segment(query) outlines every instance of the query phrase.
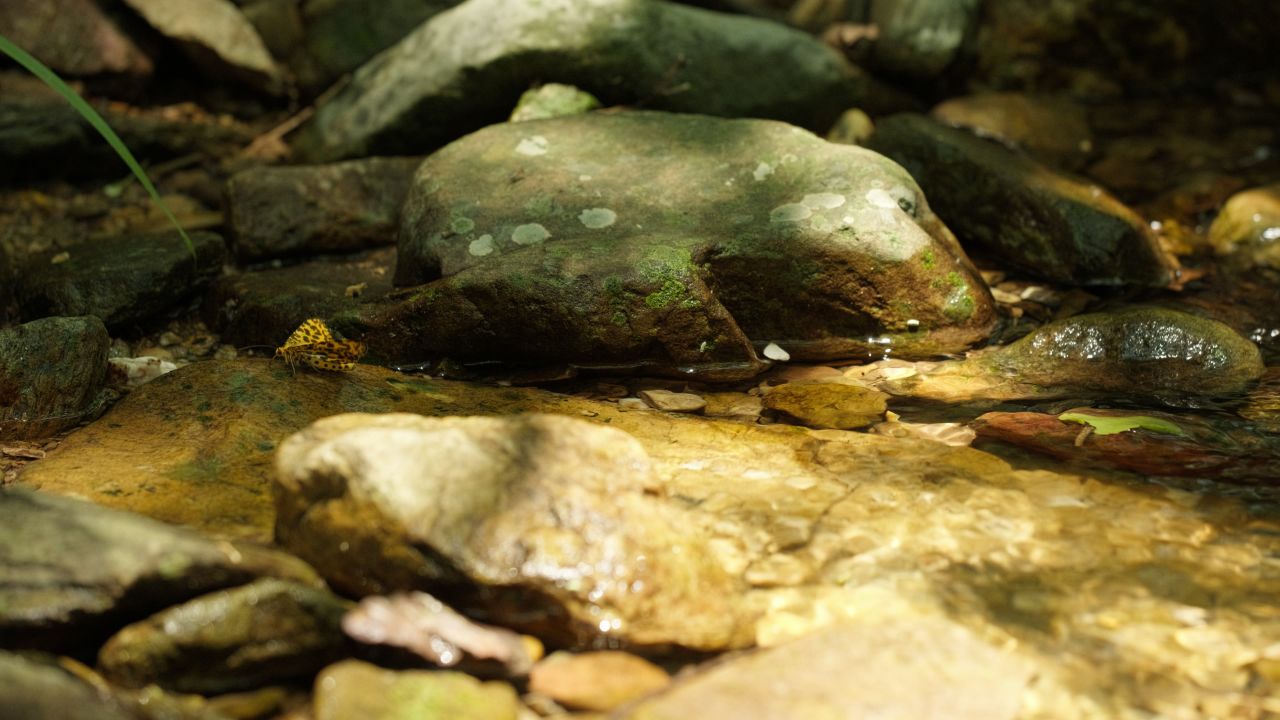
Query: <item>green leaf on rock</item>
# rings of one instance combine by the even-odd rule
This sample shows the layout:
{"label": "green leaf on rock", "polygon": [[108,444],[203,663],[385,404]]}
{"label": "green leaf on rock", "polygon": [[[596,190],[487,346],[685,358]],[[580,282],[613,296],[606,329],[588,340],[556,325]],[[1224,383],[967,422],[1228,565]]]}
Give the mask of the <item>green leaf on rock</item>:
{"label": "green leaf on rock", "polygon": [[1181,436],[1186,434],[1181,427],[1170,421],[1157,417],[1137,415],[1129,416],[1110,416],[1094,415],[1078,411],[1069,411],[1059,415],[1058,419],[1064,422],[1073,422],[1092,426],[1095,435],[1109,435],[1136,429],[1143,429],[1158,433]]}

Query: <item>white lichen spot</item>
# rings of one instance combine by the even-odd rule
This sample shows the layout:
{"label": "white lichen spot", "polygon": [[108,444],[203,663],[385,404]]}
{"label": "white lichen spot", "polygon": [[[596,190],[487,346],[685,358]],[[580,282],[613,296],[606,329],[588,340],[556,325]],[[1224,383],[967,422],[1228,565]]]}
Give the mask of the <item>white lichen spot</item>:
{"label": "white lichen spot", "polygon": [[769,342],[761,353],[766,357],[771,360],[782,362],[790,360],[790,354],[774,342]]}
{"label": "white lichen spot", "polygon": [[488,234],[484,234],[470,243],[468,249],[469,253],[474,256],[485,256],[494,252],[495,248],[493,237]]}
{"label": "white lichen spot", "polygon": [[872,206],[888,209],[898,208],[898,202],[886,191],[879,188],[875,188],[866,193],[865,198]]}
{"label": "white lichen spot", "polygon": [[592,175],[583,174],[578,176],[578,180],[581,182],[587,182],[593,179]]}
{"label": "white lichen spot", "polygon": [[836,225],[829,219],[822,215],[814,215],[810,220],[810,227],[817,232],[830,232]]}
{"label": "white lichen spot", "polygon": [[770,214],[770,222],[797,222],[809,218],[812,214],[812,210],[808,207],[802,204],[796,203],[789,203],[777,207],[772,210]]}
{"label": "white lichen spot", "polygon": [[753,173],[753,177],[757,182],[762,181],[773,173],[776,168],[768,163],[760,162]]}
{"label": "white lichen spot", "polygon": [[531,245],[541,243],[550,237],[550,233],[543,225],[536,223],[531,223],[518,226],[512,231],[511,241],[520,245]]}
{"label": "white lichen spot", "polygon": [[547,139],[544,136],[537,135],[521,139],[516,148],[516,152],[528,156],[539,156],[547,153],[549,144]]}
{"label": "white lichen spot", "polygon": [[582,211],[578,217],[579,221],[586,227],[590,229],[598,229],[607,227],[613,225],[617,219],[617,215],[613,210],[606,208],[590,208]]}
{"label": "white lichen spot", "polygon": [[844,205],[846,201],[846,196],[835,193],[829,193],[825,192],[805,195],[800,203],[814,210],[825,209],[833,209],[838,208]]}

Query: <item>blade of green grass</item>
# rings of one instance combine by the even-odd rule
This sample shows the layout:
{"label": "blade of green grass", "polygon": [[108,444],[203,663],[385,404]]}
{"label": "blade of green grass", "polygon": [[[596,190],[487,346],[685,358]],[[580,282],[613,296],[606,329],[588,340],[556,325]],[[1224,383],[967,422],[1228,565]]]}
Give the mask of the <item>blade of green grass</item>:
{"label": "blade of green grass", "polygon": [[194,245],[174,215],[163,200],[144,170],[124,143],[100,115],[81,96],[58,77],[53,71],[2,35],[0,35],[0,51],[10,57],[61,95],[94,129],[98,131],[129,168],[164,214],[178,231],[194,260],[196,254]]}

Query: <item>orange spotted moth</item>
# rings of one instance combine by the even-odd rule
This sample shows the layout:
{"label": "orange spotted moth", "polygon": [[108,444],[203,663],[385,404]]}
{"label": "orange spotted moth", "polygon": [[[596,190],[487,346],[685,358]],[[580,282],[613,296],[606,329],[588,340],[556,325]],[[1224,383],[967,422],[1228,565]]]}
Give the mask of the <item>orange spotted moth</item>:
{"label": "orange spotted moth", "polygon": [[319,370],[338,371],[352,370],[366,351],[366,345],[362,342],[350,340],[338,340],[320,318],[311,318],[304,321],[275,352],[275,357],[283,358],[295,372],[297,364],[302,363]]}

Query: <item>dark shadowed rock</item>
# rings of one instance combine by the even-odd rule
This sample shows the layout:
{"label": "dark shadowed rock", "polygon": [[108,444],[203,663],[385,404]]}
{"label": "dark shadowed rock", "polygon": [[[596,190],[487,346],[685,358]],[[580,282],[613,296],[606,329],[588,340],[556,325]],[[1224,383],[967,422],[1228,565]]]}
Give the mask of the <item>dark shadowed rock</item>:
{"label": "dark shadowed rock", "polygon": [[343,258],[323,258],[284,268],[252,270],[224,276],[215,281],[204,302],[203,314],[210,326],[222,333],[222,341],[238,346],[263,345],[273,348],[279,346],[305,319],[313,317],[327,318],[354,310],[359,304],[376,301],[391,290],[391,279],[395,259],[392,247]]}
{"label": "dark shadowed rock", "polygon": [[[465,272],[506,276],[517,289],[562,284],[560,260],[539,274],[534,254],[517,261],[514,254],[544,244],[546,258],[577,257],[576,281],[584,298],[616,295],[619,258],[653,255],[647,248],[666,243],[665,255],[690,264],[683,276],[698,275],[758,349],[774,341],[797,359],[882,355],[887,347],[905,356],[959,351],[986,337],[994,321],[993,303],[981,279],[903,168],[865,149],[828,143],[794,127],[772,122],[654,113],[598,113],[489,127],[439,151],[421,165],[402,216],[396,283],[415,284],[446,276],[443,289],[464,281]],[[508,322],[515,301],[498,294],[452,310]],[[547,314],[547,323],[573,324],[568,312],[550,295],[524,312]],[[646,304],[685,307],[687,281],[677,281],[669,290],[646,298]],[[654,274],[647,260],[633,267],[628,275]],[[720,306],[699,301],[687,309],[699,314]],[[453,333],[459,346],[476,342],[460,330]],[[636,322],[622,305],[617,325]],[[685,352],[707,352],[703,337]],[[573,241],[576,250],[552,248]],[[418,332],[442,334],[420,324]],[[524,352],[513,342],[508,352]]]}
{"label": "dark shadowed rock", "polygon": [[123,0],[158,32],[179,44],[188,57],[212,79],[218,81],[230,78],[256,90],[272,94],[283,94],[286,80],[253,26],[230,0],[185,0],[181,3],[173,3],[166,0]]}
{"label": "dark shadowed rock", "polygon": [[137,716],[55,664],[51,659],[44,661],[7,652],[0,652],[0,710],[6,718],[17,720],[139,720]]}
{"label": "dark shadowed rock", "polygon": [[152,61],[116,23],[105,14],[99,3],[89,0],[5,0],[0,6],[0,34],[35,57],[61,75],[74,77],[115,76],[129,84],[136,85],[150,76],[153,70]]}
{"label": "dark shadowed rock", "polygon": [[177,231],[85,241],[69,250],[69,259],[55,264],[52,252],[34,257],[22,273],[16,293],[22,317],[32,319],[55,315],[95,315],[110,329],[130,331],[181,309],[221,273],[226,251],[222,238],[216,234],[207,232],[188,233],[194,247],[194,256]]}
{"label": "dark shadowed rock", "polygon": [[725,116],[768,117],[824,129],[840,112],[858,101],[866,81],[859,71],[813,37],[779,24],[650,0],[551,0],[532,4],[524,0],[472,0],[434,17],[356,72],[349,86],[318,107],[316,115],[300,132],[296,145],[303,155],[315,160],[430,151],[489,122],[501,120],[529,86],[546,81],[575,85],[609,104],[643,103],[650,108]]}
{"label": "dark shadowed rock", "polygon": [[529,363],[570,362],[585,366],[609,366],[728,380],[752,376],[768,366],[757,357],[750,341],[708,287],[708,275],[701,265],[706,251],[696,242],[654,237],[634,237],[623,244],[584,238],[551,242],[497,255],[492,261],[472,266],[412,292],[407,298],[391,297],[386,303],[362,309],[358,320],[373,357],[385,362],[409,364],[443,356],[461,360],[500,360]]}
{"label": "dark shadowed rock", "polygon": [[249,0],[242,4],[241,9],[245,17],[253,26],[266,47],[277,61],[286,62],[301,44],[304,37],[304,29],[301,9],[295,0]]}
{"label": "dark shadowed rock", "polygon": [[421,158],[372,158],[323,166],[303,166],[250,169],[233,176],[226,187],[232,249],[238,260],[245,262],[321,253],[346,253],[394,243],[399,211]]}
{"label": "dark shadowed rock", "polygon": [[260,687],[274,683],[309,677],[349,650],[340,620],[351,604],[319,588],[276,579],[263,579],[244,586],[197,597],[121,629],[101,648],[97,665],[104,676],[114,684],[135,689],[152,683],[179,692],[214,694]]}
{"label": "dark shadowed rock", "polygon": [[746,642],[732,597],[741,588],[715,561],[704,539],[690,532],[688,519],[675,507],[655,499],[656,477],[644,448],[627,433],[562,416],[535,415],[500,418],[424,418],[410,414],[352,415],[324,419],[286,441],[277,453],[277,541],[316,564],[338,589],[358,594],[417,589],[470,598],[468,605],[497,622],[561,642],[582,643],[597,635],[640,646],[680,645],[707,650],[741,646]]}
{"label": "dark shadowed rock", "polygon": [[0,331],[0,439],[30,439],[47,437],[92,417],[102,410],[109,397],[104,388],[110,339],[104,326],[97,317],[45,318]]}
{"label": "dark shadowed rock", "polygon": [[[36,78],[23,74],[0,72],[0,181],[35,179],[43,182],[53,178],[120,177],[128,173],[128,169],[111,147],[66,101]],[[105,105],[98,105],[97,109],[140,161],[170,159],[177,156],[195,153],[203,156],[222,157],[241,148],[254,138],[245,124],[225,120],[215,121],[205,117],[174,117],[170,109],[114,111]]]}
{"label": "dark shadowed rock", "polygon": [[897,115],[880,121],[868,146],[900,162],[916,179],[939,214],[965,243],[975,243],[1022,271],[1053,281],[1087,285],[1165,285],[1173,279],[1176,262],[1161,249],[1154,235],[1141,218],[1099,187],[1053,172],[1022,155],[990,141],[917,115]]}
{"label": "dark shadowed rock", "polygon": [[8,646],[64,650],[95,645],[113,623],[126,622],[206,592],[245,583],[262,576],[285,577],[316,585],[315,575],[304,563],[288,555],[250,545],[219,542],[134,514],[108,509],[88,502],[22,489],[0,491],[0,525],[7,529],[0,537],[0,629]]}

